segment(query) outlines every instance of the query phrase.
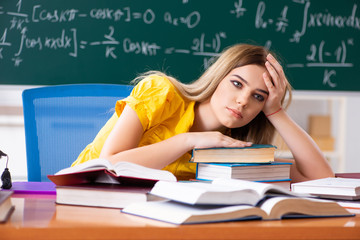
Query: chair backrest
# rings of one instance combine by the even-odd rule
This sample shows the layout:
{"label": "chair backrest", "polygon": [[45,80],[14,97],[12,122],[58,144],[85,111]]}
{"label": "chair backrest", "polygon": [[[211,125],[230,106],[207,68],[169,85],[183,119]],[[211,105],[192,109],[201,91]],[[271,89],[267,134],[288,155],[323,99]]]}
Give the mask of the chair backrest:
{"label": "chair backrest", "polygon": [[116,101],[129,95],[133,87],[128,85],[104,84],[72,84],[66,85],[48,86],[24,90],[22,95],[23,103],[25,133],[28,177],[28,181],[48,181],[47,174],[53,174],[60,170],[69,166],[76,159],[79,154],[93,139],[101,128],[112,115],[114,111]]}

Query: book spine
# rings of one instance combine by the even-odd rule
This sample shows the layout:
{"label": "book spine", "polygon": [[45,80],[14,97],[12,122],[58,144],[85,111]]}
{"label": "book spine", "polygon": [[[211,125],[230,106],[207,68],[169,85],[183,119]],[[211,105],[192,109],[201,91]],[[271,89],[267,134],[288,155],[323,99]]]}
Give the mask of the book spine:
{"label": "book spine", "polygon": [[198,179],[198,173],[199,167],[199,163],[195,163],[197,164],[196,169],[196,173],[195,178]]}

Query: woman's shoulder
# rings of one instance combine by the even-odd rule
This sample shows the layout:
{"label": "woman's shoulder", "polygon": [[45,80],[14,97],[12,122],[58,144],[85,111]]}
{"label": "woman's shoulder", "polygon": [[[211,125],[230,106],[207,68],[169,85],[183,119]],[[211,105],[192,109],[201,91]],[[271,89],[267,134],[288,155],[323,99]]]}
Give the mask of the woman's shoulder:
{"label": "woman's shoulder", "polygon": [[174,88],[174,86],[171,82],[166,75],[155,74],[151,74],[142,79],[137,85],[137,86],[145,88],[164,88],[162,87],[170,88]]}
{"label": "woman's shoulder", "polygon": [[147,76],[137,83],[135,87],[134,88],[132,95],[140,97],[160,95],[165,96],[170,95],[168,94],[173,95],[176,91],[175,87],[172,83],[168,78],[167,76],[163,75],[152,74],[152,75]]}

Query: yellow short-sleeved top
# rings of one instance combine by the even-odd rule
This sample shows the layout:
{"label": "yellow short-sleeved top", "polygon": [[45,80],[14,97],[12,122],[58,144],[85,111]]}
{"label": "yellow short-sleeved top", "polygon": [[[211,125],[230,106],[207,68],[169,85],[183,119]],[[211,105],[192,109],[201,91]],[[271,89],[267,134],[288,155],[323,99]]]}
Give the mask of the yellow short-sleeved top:
{"label": "yellow short-sleeved top", "polygon": [[[134,88],[129,97],[121,100],[117,101],[115,108],[115,112],[105,125],[99,132],[95,138],[80,154],[72,166],[79,164],[92,159],[98,158],[106,139],[110,133],[126,105],[130,106],[137,114],[144,129],[144,134],[138,146],[150,145],[162,141],[178,134],[188,132],[192,125],[194,120],[194,106],[195,102],[186,100],[178,93],[172,83],[166,77],[154,75],[150,75],[138,83]],[[191,157],[191,153],[187,153],[171,164],[163,169],[174,173],[178,180],[195,178],[196,166],[194,163],[188,163]]]}

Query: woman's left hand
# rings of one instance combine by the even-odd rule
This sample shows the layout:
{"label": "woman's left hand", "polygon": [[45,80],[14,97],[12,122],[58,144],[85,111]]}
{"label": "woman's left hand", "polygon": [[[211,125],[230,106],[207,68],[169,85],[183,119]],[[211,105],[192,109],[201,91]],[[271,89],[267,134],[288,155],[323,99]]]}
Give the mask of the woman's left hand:
{"label": "woman's left hand", "polygon": [[269,95],[264,106],[263,111],[266,116],[276,112],[281,109],[281,101],[285,93],[287,85],[287,78],[286,78],[282,67],[276,59],[270,54],[267,57],[267,61],[265,65],[268,71],[263,74],[264,81],[269,91]]}

